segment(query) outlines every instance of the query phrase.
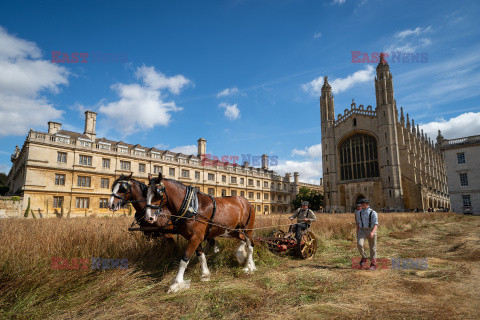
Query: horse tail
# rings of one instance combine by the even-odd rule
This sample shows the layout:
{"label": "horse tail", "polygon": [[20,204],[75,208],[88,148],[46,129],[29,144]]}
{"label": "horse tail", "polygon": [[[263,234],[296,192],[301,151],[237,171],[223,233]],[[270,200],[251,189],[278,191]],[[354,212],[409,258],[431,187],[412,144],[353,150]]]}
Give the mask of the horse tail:
{"label": "horse tail", "polygon": [[245,233],[251,238],[251,236],[253,232],[253,230],[252,230],[254,226],[256,213],[255,206],[254,206],[247,200],[245,200],[247,204],[246,208],[247,214],[247,220],[244,228],[246,229]]}

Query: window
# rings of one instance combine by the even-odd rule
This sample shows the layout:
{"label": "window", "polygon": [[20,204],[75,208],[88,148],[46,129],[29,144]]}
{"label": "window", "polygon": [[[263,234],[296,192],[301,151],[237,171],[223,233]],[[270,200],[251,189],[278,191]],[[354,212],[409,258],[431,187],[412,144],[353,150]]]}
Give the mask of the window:
{"label": "window", "polygon": [[146,165],[144,164],[139,164],[139,172],[144,173],[145,171]]}
{"label": "window", "polygon": [[463,205],[465,207],[471,207],[471,200],[470,195],[462,195]]}
{"label": "window", "polygon": [[142,156],[145,157],[145,151],[135,149],[134,154],[134,155],[138,156]]}
{"label": "window", "polygon": [[265,206],[265,212],[268,212],[269,210],[269,206]]}
{"label": "window", "polygon": [[208,188],[208,195],[213,196],[215,196],[215,189],[213,188]]}
{"label": "window", "polygon": [[237,177],[232,176],[231,179],[231,183],[232,183],[236,184],[237,182]]}
{"label": "window", "polygon": [[260,182],[258,179],[256,182],[257,187],[260,187]]}
{"label": "window", "polygon": [[231,192],[231,196],[237,196],[237,191],[236,190],[232,190]]}
{"label": "window", "polygon": [[249,192],[248,198],[249,197],[251,199],[253,199],[254,195],[254,193],[253,192]]}
{"label": "window", "polygon": [[85,209],[89,208],[89,198],[79,197],[77,197],[76,200],[76,208],[80,208]]}
{"label": "window", "polygon": [[169,168],[169,175],[174,177],[175,175],[175,168]]}
{"label": "window", "polygon": [[82,187],[90,187],[91,185],[91,177],[79,176],[78,177],[77,182],[77,186]]}
{"label": "window", "polygon": [[457,158],[458,164],[464,164],[465,162],[465,154],[463,153],[457,153]]}
{"label": "window", "polygon": [[54,208],[58,208],[62,207],[64,198],[63,196],[54,196],[53,199],[53,206]]}
{"label": "window", "polygon": [[261,197],[260,193],[257,193],[257,199],[261,199]]}
{"label": "window", "polygon": [[259,213],[261,209],[260,205],[257,205],[257,210]]}
{"label": "window", "polygon": [[460,173],[460,185],[463,186],[468,186],[468,178],[467,173]]}
{"label": "window", "polygon": [[92,157],[90,156],[80,155],[79,160],[79,164],[82,165],[91,166],[92,164]]}
{"label": "window", "polygon": [[189,170],[186,170],[182,169],[181,174],[183,179],[184,178],[189,178]]}
{"label": "window", "polygon": [[195,179],[198,179],[196,180],[200,179],[200,172],[199,171],[195,171]]}
{"label": "window", "polygon": [[241,191],[240,194],[243,198],[245,196],[245,192],[243,191]]}
{"label": "window", "polygon": [[57,162],[66,163],[67,153],[63,152],[57,152]]}
{"label": "window", "polygon": [[102,161],[102,167],[105,168],[110,168],[110,159],[107,159],[103,158]]}
{"label": "window", "polygon": [[[267,200],[268,200],[268,197],[269,199],[268,193],[265,193],[264,195],[264,199]],[[273,196],[272,199],[273,201]]]}
{"label": "window", "polygon": [[130,171],[131,165],[132,164],[128,161],[120,161],[120,169],[126,171]]}
{"label": "window", "polygon": [[155,166],[153,167],[154,171],[154,174],[158,174],[162,172],[162,167],[160,166]]}
{"label": "window", "polygon": [[222,175],[222,182],[226,182],[226,176],[224,175]]}
{"label": "window", "polygon": [[264,187],[267,188],[268,188],[268,182],[266,181],[264,181]]}
{"label": "window", "polygon": [[117,151],[120,153],[128,153],[128,148],[126,147],[118,147]]}
{"label": "window", "polygon": [[55,185],[63,185],[61,186],[65,185],[65,174],[55,174]]}
{"label": "window", "polygon": [[225,197],[226,195],[226,190],[224,189],[222,189],[221,193],[222,197]]}
{"label": "window", "polygon": [[106,198],[100,198],[99,203],[99,208],[102,209],[106,209],[108,204],[108,199]]}
{"label": "window", "polygon": [[253,186],[253,179],[248,179],[248,184],[249,186]]}
{"label": "window", "polygon": [[348,180],[370,178],[375,177],[379,177],[378,155],[376,139],[372,136],[364,134],[357,133],[348,138],[343,142],[341,144],[339,149],[340,161],[340,170],[341,180]]}
{"label": "window", "polygon": [[244,183],[244,178],[240,178],[240,184],[243,185]]}
{"label": "window", "polygon": [[214,174],[210,173],[208,173],[208,180],[213,181],[214,179]]}
{"label": "window", "polygon": [[109,187],[109,179],[107,178],[101,178],[101,188],[104,188],[108,189]]}

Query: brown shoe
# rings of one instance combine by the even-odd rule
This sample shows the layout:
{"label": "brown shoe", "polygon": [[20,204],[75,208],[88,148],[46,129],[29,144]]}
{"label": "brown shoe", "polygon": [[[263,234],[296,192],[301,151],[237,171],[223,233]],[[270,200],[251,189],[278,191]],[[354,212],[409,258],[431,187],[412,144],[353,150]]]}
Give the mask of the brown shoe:
{"label": "brown shoe", "polygon": [[371,263],[369,269],[370,270],[376,270],[377,266],[376,265],[376,261],[375,259],[371,259]]}
{"label": "brown shoe", "polygon": [[359,264],[361,268],[362,267],[365,265],[365,264],[367,260],[366,258],[362,258]]}

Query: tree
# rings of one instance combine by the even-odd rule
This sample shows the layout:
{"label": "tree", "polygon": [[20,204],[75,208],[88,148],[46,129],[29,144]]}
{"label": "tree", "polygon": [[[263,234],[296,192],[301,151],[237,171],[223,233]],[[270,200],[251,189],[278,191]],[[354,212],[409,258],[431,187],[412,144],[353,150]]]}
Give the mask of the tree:
{"label": "tree", "polygon": [[300,187],[299,192],[291,203],[295,210],[296,209],[301,207],[301,202],[304,201],[308,201],[309,203],[309,208],[313,210],[314,211],[318,211],[324,204],[324,199],[323,195],[318,192],[314,190],[309,189],[305,187]]}

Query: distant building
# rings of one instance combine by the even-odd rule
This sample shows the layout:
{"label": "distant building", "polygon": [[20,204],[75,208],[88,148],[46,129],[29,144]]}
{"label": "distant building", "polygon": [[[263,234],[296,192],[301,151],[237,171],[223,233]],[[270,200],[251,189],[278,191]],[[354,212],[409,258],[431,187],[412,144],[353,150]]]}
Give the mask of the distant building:
{"label": "distant building", "polygon": [[133,177],[145,183],[149,172],[157,176],[160,171],[167,178],[175,179],[187,185],[196,185],[202,192],[215,196],[243,196],[253,204],[259,213],[287,213],[291,211],[291,201],[295,196],[300,185],[298,173],[294,173],[294,179],[292,183],[290,173],[280,176],[268,167],[268,155],[262,155],[262,166],[257,168],[245,163],[241,165],[218,161],[214,161],[205,166],[203,160],[206,153],[206,140],[201,137],[198,141],[198,155],[190,155],[125,143],[121,141],[112,141],[105,138],[96,138],[96,112],[85,111],[85,133],[80,133],[62,130],[60,123],[49,121],[47,132],[30,131],[21,150],[17,146],[11,158],[13,164],[8,176],[9,194],[23,196],[23,209],[30,197],[32,210],[49,214],[64,208],[64,213],[78,214],[108,213],[107,205],[113,181],[121,175],[133,173]]}
{"label": "distant building", "polygon": [[383,56],[376,69],[375,85],[376,107],[358,105],[353,100],[350,108],[345,108],[343,113],[335,117],[334,97],[326,76],[321,91],[320,103],[323,171],[326,211],[352,211],[360,198],[369,198],[373,207],[379,210],[386,208],[399,211],[416,209],[425,211],[430,208],[441,210],[450,207],[447,185],[446,168],[440,149],[409,118],[409,114],[404,115],[402,107],[399,114],[394,96],[393,77]]}
{"label": "distant building", "polygon": [[447,168],[447,176],[451,205],[451,211],[459,213],[467,213],[480,214],[480,135],[448,140],[443,138],[439,130],[437,140],[441,145]]}

